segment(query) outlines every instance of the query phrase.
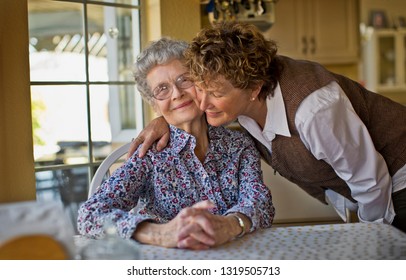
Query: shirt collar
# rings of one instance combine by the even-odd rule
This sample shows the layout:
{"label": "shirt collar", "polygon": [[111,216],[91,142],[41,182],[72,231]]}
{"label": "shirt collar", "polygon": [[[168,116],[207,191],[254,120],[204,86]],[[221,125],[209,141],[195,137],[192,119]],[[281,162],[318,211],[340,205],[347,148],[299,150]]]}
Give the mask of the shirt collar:
{"label": "shirt collar", "polygon": [[[284,102],[281,91],[279,83],[278,84],[274,91],[274,96],[268,96],[266,101],[267,109],[267,113],[265,125],[263,131],[262,129],[262,134],[268,141],[272,141],[276,135],[280,135],[290,137],[291,135],[288,125]],[[260,130],[259,126],[252,118],[245,116],[239,116],[238,119],[239,123],[253,135],[257,134]]]}
{"label": "shirt collar", "polygon": [[287,119],[284,102],[282,95],[281,89],[279,83],[278,83],[276,88],[274,92],[274,97],[269,96],[266,101],[267,103],[267,115],[264,130],[265,134],[267,132],[275,133],[273,134],[289,137],[291,136],[288,125]]}
{"label": "shirt collar", "polygon": [[[183,130],[176,127],[172,125],[169,125],[170,131],[170,140],[167,146],[169,149],[173,151],[173,154],[180,154],[182,150],[186,147],[192,151],[196,146],[196,138],[192,135]],[[214,127],[208,124],[209,143],[208,154],[207,152],[205,162],[212,160],[222,160],[222,155],[228,153],[222,147],[222,141],[224,141],[224,133],[225,135],[224,127]]]}
{"label": "shirt collar", "polygon": [[188,143],[190,140],[191,149],[194,149],[196,145],[196,140],[194,136],[181,129],[176,127],[172,125],[169,125],[170,131],[170,139],[169,143],[167,147],[171,149],[174,153],[179,154],[184,148]]}

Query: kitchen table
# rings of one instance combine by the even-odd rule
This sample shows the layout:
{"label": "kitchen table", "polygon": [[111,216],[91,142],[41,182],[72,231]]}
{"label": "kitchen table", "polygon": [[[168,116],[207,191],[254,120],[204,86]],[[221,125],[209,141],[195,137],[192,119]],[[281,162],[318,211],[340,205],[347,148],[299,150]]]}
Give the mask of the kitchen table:
{"label": "kitchen table", "polygon": [[[238,259],[243,260],[265,260],[269,259],[284,260],[350,260],[354,259],[365,260],[406,259],[406,234],[389,225],[381,224],[349,223],[335,224],[277,227],[260,230],[218,247],[202,251],[162,247],[142,244],[138,244],[140,259],[151,260],[224,260]],[[74,241],[79,253],[84,246],[92,242],[104,242],[100,240],[88,239],[82,236],[75,236]]]}

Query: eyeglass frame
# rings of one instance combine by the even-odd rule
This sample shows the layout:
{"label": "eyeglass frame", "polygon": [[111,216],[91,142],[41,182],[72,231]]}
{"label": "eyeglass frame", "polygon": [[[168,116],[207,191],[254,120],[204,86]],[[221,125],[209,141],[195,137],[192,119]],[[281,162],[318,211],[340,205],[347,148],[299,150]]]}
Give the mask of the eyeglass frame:
{"label": "eyeglass frame", "polygon": [[[169,83],[165,82],[160,84],[151,91],[152,93],[152,97],[158,100],[165,100],[171,97],[172,95],[174,86],[179,90],[184,89],[182,90],[187,89],[193,86],[194,86],[194,82],[191,80],[184,73],[180,75],[171,83]],[[168,93],[165,94],[165,97],[158,97],[160,93],[156,93],[156,91],[161,89],[166,86],[167,88],[168,86]],[[186,81],[187,85],[181,85],[181,83],[185,83]]]}

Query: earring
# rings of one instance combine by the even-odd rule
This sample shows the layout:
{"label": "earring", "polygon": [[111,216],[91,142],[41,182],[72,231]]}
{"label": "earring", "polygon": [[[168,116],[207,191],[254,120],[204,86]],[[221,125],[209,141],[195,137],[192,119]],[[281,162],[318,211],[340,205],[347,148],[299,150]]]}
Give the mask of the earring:
{"label": "earring", "polygon": [[254,101],[255,99],[255,97],[253,97],[249,100]]}

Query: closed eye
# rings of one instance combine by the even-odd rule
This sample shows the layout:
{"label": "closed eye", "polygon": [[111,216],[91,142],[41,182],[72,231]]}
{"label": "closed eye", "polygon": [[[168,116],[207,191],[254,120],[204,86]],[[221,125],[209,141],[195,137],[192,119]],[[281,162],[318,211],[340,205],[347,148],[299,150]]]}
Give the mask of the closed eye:
{"label": "closed eye", "polygon": [[215,98],[219,98],[223,96],[222,94],[211,91],[207,91],[207,90],[205,91],[201,88],[197,86],[196,87],[196,92],[199,94],[201,94],[205,92],[206,94],[211,96]]}

